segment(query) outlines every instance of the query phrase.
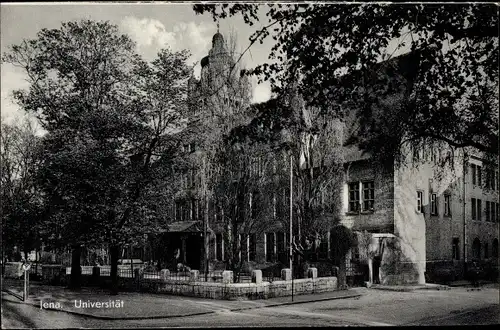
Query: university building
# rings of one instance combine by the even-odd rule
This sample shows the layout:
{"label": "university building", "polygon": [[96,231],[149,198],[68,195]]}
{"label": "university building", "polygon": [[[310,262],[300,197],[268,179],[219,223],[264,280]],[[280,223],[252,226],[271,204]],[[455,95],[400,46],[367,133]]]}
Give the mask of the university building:
{"label": "university building", "polygon": [[[446,151],[436,147],[424,146],[418,150],[409,149],[405,165],[377,165],[371,156],[356,145],[344,143],[344,179],[340,193],[340,215],[342,224],[360,233],[369,233],[371,246],[360,244],[349,253],[348,262],[352,264],[360,263],[369,256],[376,262],[374,278],[379,278],[384,283],[424,283],[429,274],[452,268],[460,275],[463,271],[463,264],[475,259],[487,259],[496,264],[498,260],[499,205],[498,201],[499,177],[496,164],[491,164],[470,151],[466,156],[463,150]],[[235,60],[228,51],[223,35],[218,33],[213,36],[211,51],[201,61],[201,76],[199,80],[193,77],[189,81],[189,123],[185,135],[184,153],[186,161],[183,168],[179,170],[179,187],[168,214],[169,228],[163,239],[168,243],[161,258],[168,261],[174,258],[194,269],[203,269],[203,242],[204,224],[207,220],[209,268],[223,268],[227,255],[227,228],[214,200],[205,203],[203,150],[204,136],[195,129],[201,126],[215,127],[221,124],[226,131],[239,123],[234,118],[250,109],[251,87],[248,79],[235,72]],[[286,224],[289,207],[289,187],[285,178],[282,187],[268,197],[268,220],[264,229],[240,233],[240,250],[238,256],[253,267],[262,268],[280,262],[287,266],[289,236]],[[286,153],[277,153],[271,157],[270,166],[262,164],[259,156],[251,166],[255,175],[276,175],[286,178],[290,170]],[[319,259],[327,261],[332,257],[332,247],[335,243],[328,233],[319,244]],[[346,141],[355,133],[352,129],[355,116],[343,121],[339,134]],[[440,170],[439,162],[447,163],[447,170]],[[249,208],[260,208],[254,201]]]}

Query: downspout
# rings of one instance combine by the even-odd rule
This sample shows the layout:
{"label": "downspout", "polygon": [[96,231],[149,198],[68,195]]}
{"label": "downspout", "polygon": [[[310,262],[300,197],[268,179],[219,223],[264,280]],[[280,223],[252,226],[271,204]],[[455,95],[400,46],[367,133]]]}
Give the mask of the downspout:
{"label": "downspout", "polygon": [[466,212],[466,173],[467,168],[466,159],[466,153],[464,150],[463,167],[463,233],[464,237],[463,242],[463,253],[464,259],[463,270],[465,276],[467,269],[467,233]]}

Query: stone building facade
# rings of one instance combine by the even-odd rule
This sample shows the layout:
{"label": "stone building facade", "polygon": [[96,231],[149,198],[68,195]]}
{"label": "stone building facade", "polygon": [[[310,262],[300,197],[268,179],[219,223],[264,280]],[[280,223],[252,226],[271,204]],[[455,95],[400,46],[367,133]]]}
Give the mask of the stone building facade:
{"label": "stone building facade", "polygon": [[[349,264],[364,264],[370,260],[376,262],[371,273],[383,283],[425,283],[427,275],[451,268],[460,276],[463,271],[463,265],[474,258],[498,260],[498,189],[498,170],[488,169],[488,185],[483,169],[481,180],[478,168],[484,168],[482,158],[473,156],[466,157],[457,150],[446,171],[440,171],[436,163],[450,155],[439,153],[437,148],[428,147],[414,153],[409,149],[406,166],[393,164],[384,166],[376,165],[371,156],[355,145],[345,145],[344,183],[341,190],[341,223],[359,233],[367,232],[370,238],[370,245],[353,248],[348,257]],[[212,49],[201,61],[201,76],[199,80],[193,77],[189,81],[189,122],[184,147],[188,161],[186,170],[179,175],[180,186],[169,215],[171,241],[176,241],[174,250],[181,249],[179,260],[193,268],[203,267],[203,223],[208,221],[208,257],[211,267],[223,268],[227,249],[225,235],[227,228],[218,220],[214,205],[209,202],[205,205],[202,177],[203,165],[202,135],[195,128],[201,125],[207,127],[224,126],[225,131],[238,124],[233,119],[250,107],[251,89],[249,81],[235,72],[235,59],[231,55],[221,34],[217,32],[212,39]],[[250,267],[263,268],[277,263],[288,264],[289,229],[284,225],[288,216],[288,187],[286,183],[271,198],[276,205],[271,213],[268,229],[250,234],[242,242],[240,255]],[[332,242],[329,231],[319,244],[320,259],[327,261],[332,258]],[[274,166],[285,178],[290,168],[285,153],[272,156]],[[344,138],[349,139],[349,118],[342,128]]]}

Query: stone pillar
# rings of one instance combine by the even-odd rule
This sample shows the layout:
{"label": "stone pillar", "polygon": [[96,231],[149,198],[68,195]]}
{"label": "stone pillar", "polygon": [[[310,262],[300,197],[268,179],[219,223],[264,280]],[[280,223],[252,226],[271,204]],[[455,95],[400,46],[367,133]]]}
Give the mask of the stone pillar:
{"label": "stone pillar", "polygon": [[193,282],[197,281],[199,276],[199,270],[191,270],[190,273],[190,281]]}
{"label": "stone pillar", "polygon": [[308,268],[308,278],[313,278],[313,279],[317,278],[317,268],[311,267],[313,268]]}
{"label": "stone pillar", "polygon": [[260,270],[253,270],[252,273],[252,283],[254,283],[258,284],[262,283],[262,271]]}
{"label": "stone pillar", "polygon": [[224,284],[228,284],[233,282],[233,273],[232,271],[224,270],[222,274],[222,281]]}
{"label": "stone pillar", "polygon": [[160,272],[160,276],[161,280],[165,282],[169,278],[170,274],[170,271],[167,269],[162,269]]}
{"label": "stone pillar", "polygon": [[292,278],[291,269],[287,268],[281,270],[281,279],[287,281],[291,281]]}

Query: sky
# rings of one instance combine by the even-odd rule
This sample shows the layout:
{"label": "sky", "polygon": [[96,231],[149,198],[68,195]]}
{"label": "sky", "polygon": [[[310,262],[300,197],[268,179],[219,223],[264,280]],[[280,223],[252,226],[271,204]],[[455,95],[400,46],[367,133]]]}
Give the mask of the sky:
{"label": "sky", "polygon": [[[152,60],[161,48],[169,47],[175,51],[186,49],[191,53],[190,64],[198,63],[195,68],[195,74],[199,74],[200,68],[199,61],[208,53],[213,35],[217,32],[217,25],[209,14],[199,15],[195,14],[190,3],[93,3],[89,2],[51,3],[36,3],[2,3],[0,7],[1,37],[0,50],[2,54],[12,45],[19,44],[25,39],[36,39],[37,32],[44,28],[52,29],[60,27],[62,22],[75,21],[86,19],[111,22],[119,27],[120,32],[127,34],[136,42],[138,52],[147,60]],[[1,64],[1,119],[11,123],[26,115],[12,100],[12,91],[19,89],[24,89],[28,87],[23,71],[9,64]],[[227,38],[231,32],[236,32],[237,40],[237,50],[242,51],[248,47],[250,35],[268,21],[265,15],[266,5],[263,5],[260,14],[263,19],[254,26],[247,26],[240,16],[228,18],[220,21],[220,32]],[[266,62],[273,43],[272,38],[266,38],[263,44],[255,43],[244,55],[241,60],[242,67],[251,68]],[[258,84],[257,79],[253,77],[253,102],[263,102],[271,97],[270,87],[268,83]],[[389,45],[386,52],[396,56],[409,50],[404,48],[393,52],[400,40],[395,38]]]}
{"label": "sky", "polygon": [[[37,32],[44,28],[59,28],[63,22],[85,19],[100,21],[108,21],[118,26],[121,32],[129,35],[137,43],[137,50],[145,59],[152,60],[159,50],[166,47],[176,50],[188,49],[191,53],[190,64],[198,63],[194,70],[197,75],[199,71],[199,61],[207,54],[211,46],[211,38],[217,31],[217,26],[210,14],[196,15],[192,8],[192,4],[184,3],[128,3],[87,3],[79,4],[74,2],[69,4],[59,3],[22,3],[0,4],[1,38],[0,49],[2,54],[12,45],[19,44],[24,39],[35,39]],[[11,65],[1,63],[1,116],[7,122],[13,122],[24,116],[23,110],[12,102],[12,91],[29,87],[22,70]],[[248,37],[259,26],[248,27],[239,16],[220,21],[220,31],[226,38],[232,30],[236,32],[238,41],[237,49],[241,51],[249,45]],[[262,44],[255,43],[242,59],[242,63],[245,67],[250,68],[265,62],[272,46],[270,39]],[[259,84],[253,79],[253,102],[263,102],[270,98],[270,88],[268,84]]]}

